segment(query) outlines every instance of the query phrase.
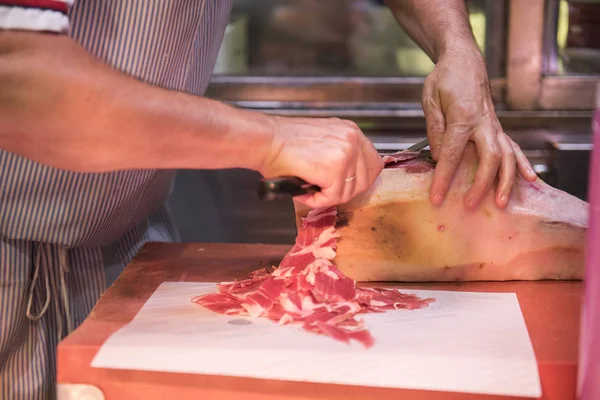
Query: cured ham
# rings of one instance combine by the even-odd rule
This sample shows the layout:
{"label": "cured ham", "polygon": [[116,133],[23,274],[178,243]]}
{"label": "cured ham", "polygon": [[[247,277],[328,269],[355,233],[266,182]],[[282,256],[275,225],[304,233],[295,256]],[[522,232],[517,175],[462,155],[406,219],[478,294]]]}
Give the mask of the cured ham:
{"label": "cured ham", "polygon": [[[337,232],[339,236],[334,263],[341,273],[357,281],[483,281],[566,279],[581,279],[583,275],[585,238],[588,220],[588,203],[548,185],[539,179],[531,183],[517,176],[508,205],[505,209],[497,208],[492,190],[476,209],[470,211],[464,204],[464,194],[473,182],[478,160],[474,147],[469,145],[451,185],[447,198],[442,206],[433,206],[429,200],[429,190],[436,165],[427,152],[402,152],[384,156],[385,168],[369,190],[346,203],[338,206]],[[295,202],[298,227],[309,210]]]}
{"label": "cured ham", "polygon": [[219,283],[217,292],[194,297],[192,301],[214,312],[227,315],[240,315],[267,318],[281,324],[300,324],[306,331],[327,336],[347,343],[354,340],[367,347],[373,346],[374,339],[362,320],[357,317],[361,314],[402,309],[411,310],[427,306],[433,299],[424,299],[392,289],[357,287],[356,282],[343,274],[332,262],[336,256],[336,250],[339,233],[335,227],[337,220],[337,208],[311,210],[302,221],[295,244],[272,273],[265,269],[254,271],[247,280]]}

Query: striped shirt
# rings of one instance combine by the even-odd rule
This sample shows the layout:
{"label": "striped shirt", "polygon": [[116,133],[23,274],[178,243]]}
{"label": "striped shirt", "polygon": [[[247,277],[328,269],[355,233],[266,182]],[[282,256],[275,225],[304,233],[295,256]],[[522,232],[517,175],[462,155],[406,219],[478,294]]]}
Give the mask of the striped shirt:
{"label": "striped shirt", "polygon": [[[175,170],[143,170],[84,174],[54,169],[0,149],[0,308],[0,399],[54,398],[55,348],[62,336],[85,319],[98,298],[142,245],[149,240],[177,240],[177,235],[164,204],[172,188]],[[231,9],[231,0],[79,0],[74,3],[63,0],[0,0],[0,29],[25,29],[67,34],[93,55],[130,76],[157,86],[202,96],[208,85]]]}

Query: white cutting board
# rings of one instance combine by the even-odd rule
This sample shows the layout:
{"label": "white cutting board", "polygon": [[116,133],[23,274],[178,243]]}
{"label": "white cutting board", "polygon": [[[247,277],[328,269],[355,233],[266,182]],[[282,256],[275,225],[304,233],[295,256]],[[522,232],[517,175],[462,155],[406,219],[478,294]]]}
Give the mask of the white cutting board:
{"label": "white cutting board", "polygon": [[484,293],[414,290],[406,290],[422,297],[433,297],[437,300],[424,309],[391,311],[381,314],[368,314],[363,316],[375,339],[375,345],[367,350],[357,343],[350,346],[327,337],[306,332],[299,326],[280,326],[269,320],[215,314],[190,301],[191,297],[216,290],[216,285],[211,283],[165,282],[154,293],[132,321],[110,337],[100,349],[92,362],[93,367],[223,375],[326,383],[533,397],[541,397],[541,389],[536,360],[516,295],[512,293]]}

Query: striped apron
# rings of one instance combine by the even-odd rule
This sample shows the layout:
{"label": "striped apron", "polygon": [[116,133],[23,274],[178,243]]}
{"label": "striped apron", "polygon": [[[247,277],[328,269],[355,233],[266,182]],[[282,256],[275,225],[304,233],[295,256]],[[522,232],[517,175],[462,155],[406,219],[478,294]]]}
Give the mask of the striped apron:
{"label": "striped apron", "polygon": [[[5,400],[55,398],[56,348],[58,342],[85,319],[105,289],[112,283],[143,244],[148,241],[171,241],[179,239],[164,204],[173,186],[174,171],[146,170],[85,174],[56,170],[0,150],[0,399]],[[231,0],[78,0],[71,10],[70,36],[94,55],[116,68],[136,78],[161,87],[202,95],[210,78],[231,9]]]}

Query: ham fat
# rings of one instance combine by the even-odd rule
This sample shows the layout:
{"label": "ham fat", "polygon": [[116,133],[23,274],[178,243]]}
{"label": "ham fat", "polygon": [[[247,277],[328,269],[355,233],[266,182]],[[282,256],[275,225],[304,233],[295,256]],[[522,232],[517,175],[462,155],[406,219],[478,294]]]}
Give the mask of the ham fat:
{"label": "ham fat", "polygon": [[[492,190],[476,210],[468,210],[464,204],[464,194],[473,182],[477,165],[477,158],[474,147],[470,145],[460,165],[447,198],[442,206],[436,207],[429,202],[429,189],[432,181],[435,165],[428,152],[418,153],[401,152],[383,157],[386,166],[372,187],[349,202],[338,206],[337,231],[340,237],[334,262],[342,273],[357,281],[446,281],[582,279],[584,264],[584,249],[588,218],[588,203],[548,185],[539,179],[532,184],[517,176],[507,209],[499,209],[495,204]],[[297,224],[309,210],[296,203]]]}
{"label": "ham fat", "polygon": [[302,219],[295,245],[286,255],[276,269],[271,273],[265,269],[256,271],[247,280],[219,283],[217,292],[195,297],[192,301],[214,312],[227,315],[239,315],[267,318],[281,324],[300,324],[307,331],[328,336],[339,341],[348,342],[354,339],[368,348],[374,343],[374,339],[357,315],[367,313],[401,309],[410,310],[427,306],[434,299],[421,299],[416,296],[391,289],[364,287],[357,287],[355,281],[345,276],[332,262],[336,255],[336,249],[339,233],[335,227],[338,211],[334,208],[312,210]]}

